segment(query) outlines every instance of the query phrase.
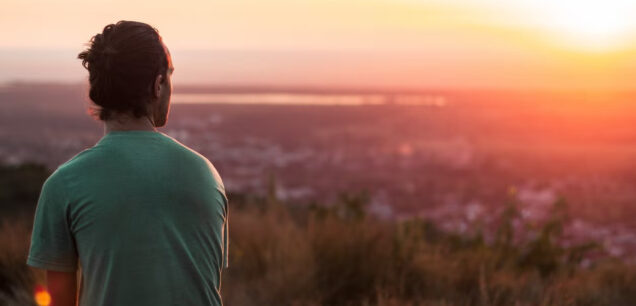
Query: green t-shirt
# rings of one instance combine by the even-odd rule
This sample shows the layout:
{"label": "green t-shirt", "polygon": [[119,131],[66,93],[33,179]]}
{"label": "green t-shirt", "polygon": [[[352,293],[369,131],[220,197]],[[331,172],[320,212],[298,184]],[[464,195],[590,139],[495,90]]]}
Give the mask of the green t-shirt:
{"label": "green t-shirt", "polygon": [[81,267],[80,306],[131,305],[221,305],[220,289],[222,268],[227,267],[228,227],[228,203],[221,177],[208,159],[161,132],[135,130],[109,132],[94,146],[81,152],[59,167],[46,181],[42,189],[36,211],[31,243],[27,264],[42,269],[72,272]]}

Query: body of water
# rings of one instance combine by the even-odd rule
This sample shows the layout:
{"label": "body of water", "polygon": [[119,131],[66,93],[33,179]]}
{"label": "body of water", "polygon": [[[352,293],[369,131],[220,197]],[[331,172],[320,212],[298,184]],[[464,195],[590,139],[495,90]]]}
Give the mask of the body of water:
{"label": "body of water", "polygon": [[440,107],[446,105],[447,101],[446,97],[439,95],[417,95],[395,94],[310,94],[288,93],[177,93],[172,95],[172,103],[196,103],[251,104],[299,105],[378,105],[389,104],[412,105],[424,105]]}

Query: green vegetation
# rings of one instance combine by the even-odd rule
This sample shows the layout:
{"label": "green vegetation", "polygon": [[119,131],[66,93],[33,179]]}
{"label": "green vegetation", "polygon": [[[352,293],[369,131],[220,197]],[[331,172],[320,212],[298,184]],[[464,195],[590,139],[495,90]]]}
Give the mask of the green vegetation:
{"label": "green vegetation", "polygon": [[41,188],[46,178],[50,175],[50,171],[41,165],[31,163],[19,165],[0,165],[0,305],[12,306],[35,305],[32,295],[34,284],[43,280],[43,274],[34,272],[25,265],[29,245],[34,209],[38,199]]}
{"label": "green vegetation", "polygon": [[49,170],[45,166],[37,164],[28,163],[19,165],[0,165],[0,213],[4,216],[11,213],[32,213],[38,198],[43,183],[50,174]]}
{"label": "green vegetation", "polygon": [[[230,268],[224,271],[222,289],[225,303],[229,305],[632,305],[636,298],[636,268],[608,258],[583,268],[581,262],[589,251],[598,251],[598,246],[591,244],[563,247],[556,242],[561,238],[563,224],[568,218],[566,201],[561,200],[555,203],[551,218],[542,226],[529,227],[536,235],[517,241],[513,223],[518,220],[517,203],[512,196],[501,214],[493,241],[489,244],[479,230],[466,236],[443,232],[428,220],[414,219],[396,222],[376,219],[365,214],[366,194],[342,194],[336,203],[305,204],[283,202],[275,197],[272,186],[268,195],[262,197],[243,194],[230,194]],[[27,252],[31,219],[3,218],[0,234],[0,305],[30,305],[32,288],[42,278],[24,265]],[[12,176],[33,178],[33,185],[42,184],[41,176],[23,174],[34,169],[27,167],[20,170],[1,172]],[[29,197],[19,191],[2,200],[25,199],[36,200],[38,191]],[[29,186],[19,179],[1,177],[3,181]]]}

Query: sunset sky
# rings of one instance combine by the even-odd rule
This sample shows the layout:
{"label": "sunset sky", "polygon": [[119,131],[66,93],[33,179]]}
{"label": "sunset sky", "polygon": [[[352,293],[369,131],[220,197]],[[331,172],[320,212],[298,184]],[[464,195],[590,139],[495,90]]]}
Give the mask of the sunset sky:
{"label": "sunset sky", "polygon": [[0,16],[0,83],[21,80],[80,82],[86,78],[86,73],[75,58],[89,38],[108,24],[122,19],[144,21],[158,28],[173,55],[175,67],[174,83],[304,86],[443,88],[632,88],[636,85],[636,17],[636,1],[608,0],[604,1],[544,0],[446,0],[442,1],[406,0],[316,1],[310,0],[227,1],[209,0],[151,1],[3,0]]}

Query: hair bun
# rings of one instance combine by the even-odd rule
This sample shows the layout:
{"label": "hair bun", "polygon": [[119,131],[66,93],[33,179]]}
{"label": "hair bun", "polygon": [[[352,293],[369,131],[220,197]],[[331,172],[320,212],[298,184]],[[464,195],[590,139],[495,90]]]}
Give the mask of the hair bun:
{"label": "hair bun", "polygon": [[91,66],[109,69],[112,59],[112,55],[117,53],[117,50],[109,44],[109,37],[114,28],[114,25],[107,25],[104,29],[102,33],[99,33],[92,37],[90,41],[90,47],[85,51],[79,54],[77,58],[82,59],[82,65],[88,70]]}

